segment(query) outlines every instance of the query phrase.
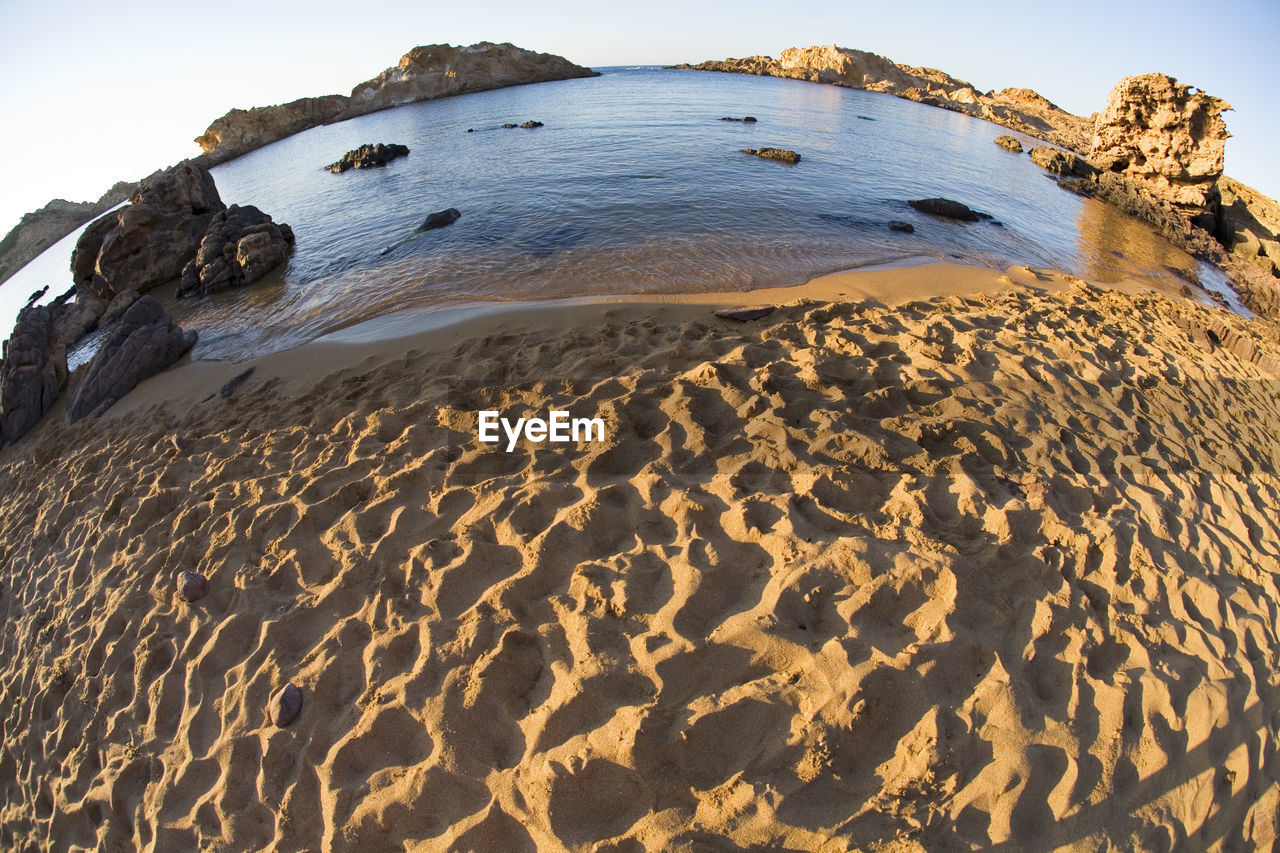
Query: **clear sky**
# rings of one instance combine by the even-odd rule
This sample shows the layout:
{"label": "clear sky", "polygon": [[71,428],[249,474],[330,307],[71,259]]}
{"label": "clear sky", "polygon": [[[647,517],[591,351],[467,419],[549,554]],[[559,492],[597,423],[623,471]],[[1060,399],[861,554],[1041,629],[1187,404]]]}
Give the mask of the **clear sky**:
{"label": "clear sky", "polygon": [[223,0],[215,5],[153,0],[93,2],[0,0],[0,234],[51,198],[94,199],[117,180],[135,179],[200,151],[191,140],[229,108],[272,104],[307,96],[348,92],[419,44],[506,41],[588,65],[663,64],[757,54],[778,55],[785,47],[832,43],[876,52],[900,63],[937,67],[984,89],[1031,87],[1064,108],[1084,116],[1102,107],[1112,85],[1124,75],[1159,70],[1231,102],[1227,172],[1273,197],[1280,196],[1280,93],[1280,1],[1251,0],[1077,3],[852,2],[655,0],[617,5],[598,0],[377,3]]}

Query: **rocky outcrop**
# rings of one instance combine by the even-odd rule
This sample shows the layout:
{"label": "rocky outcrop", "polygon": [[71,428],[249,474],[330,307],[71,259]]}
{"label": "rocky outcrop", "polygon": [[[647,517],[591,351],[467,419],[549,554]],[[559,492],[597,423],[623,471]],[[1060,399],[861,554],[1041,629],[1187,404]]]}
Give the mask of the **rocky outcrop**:
{"label": "rocky outcrop", "polygon": [[1020,153],[1024,150],[1020,141],[1012,136],[1003,135],[998,137],[994,140],[995,144],[1013,153]]}
{"label": "rocky outcrop", "polygon": [[1223,173],[1225,140],[1229,137],[1221,113],[1231,108],[1225,101],[1205,94],[1166,75],[1153,73],[1126,77],[1113,88],[1104,111],[1098,113],[1088,159],[1102,169],[1123,175],[1152,196],[1170,202],[1194,218],[1207,214],[1211,223],[1220,199],[1217,182]]}
{"label": "rocky outcrop", "polygon": [[1073,153],[1059,149],[1045,146],[1032,147],[1029,153],[1030,159],[1038,166],[1055,175],[1082,178],[1092,178],[1098,171],[1083,159]]}
{"label": "rocky outcrop", "polygon": [[49,306],[29,304],[20,312],[13,333],[3,346],[3,361],[0,365],[0,444],[16,441],[31,430],[54,404],[67,378],[65,350],[58,343],[55,322],[55,311]]}
{"label": "rocky outcrop", "polygon": [[205,165],[221,163],[302,130],[406,104],[449,96],[532,83],[594,76],[598,73],[574,64],[562,57],[525,50],[509,44],[483,42],[466,47],[431,45],[417,47],[405,54],[396,66],[355,87],[349,96],[335,95],[297,100],[283,105],[242,110],[235,109],[213,122],[196,141],[201,146]]}
{"label": "rocky outcrop", "polygon": [[749,74],[799,79],[883,93],[975,116],[1075,150],[1086,150],[1092,129],[1092,122],[1069,114],[1031,90],[1017,89],[981,93],[970,84],[936,69],[906,66],[869,52],[828,45],[785,49],[778,59],[762,56],[680,65],[675,68]]}
{"label": "rocky outcrop", "polygon": [[792,150],[768,147],[755,149],[740,149],[741,153],[749,154],[766,159],[771,159],[793,164],[800,162],[802,156]]}
{"label": "rocky outcrop", "polygon": [[325,167],[329,171],[338,174],[351,169],[362,169],[380,167],[399,157],[407,156],[410,152],[409,147],[399,144],[386,144],[379,143],[364,145],[356,149],[346,152],[340,160]]}
{"label": "rocky outcrop", "polygon": [[78,240],[70,262],[77,293],[108,300],[128,288],[141,292],[178,277],[197,249],[214,215],[225,208],[212,178],[206,169],[185,161],[180,164],[145,180],[130,198],[131,204],[108,214],[90,225]]}
{"label": "rocky outcrop", "polygon": [[911,207],[919,211],[940,217],[966,222],[976,222],[982,220],[989,220],[993,218],[988,214],[973,210],[964,204],[953,200],[942,198],[929,198],[931,199],[913,200],[907,202]]}
{"label": "rocky outcrop", "polygon": [[72,202],[62,199],[54,199],[38,210],[25,214],[0,242],[0,282],[4,281],[45,250],[80,226],[125,200],[137,187],[136,183],[119,182],[95,202]]}
{"label": "rocky outcrop", "polygon": [[171,318],[156,299],[143,295],[126,310],[88,366],[84,377],[75,388],[67,407],[68,421],[74,422],[87,416],[100,414],[144,380],[161,372],[182,357],[195,342],[196,332],[185,332],[172,322]]}
{"label": "rocky outcrop", "polygon": [[185,265],[177,292],[179,298],[202,296],[254,283],[287,259],[294,242],[293,230],[286,224],[275,224],[271,217],[253,206],[232,206],[214,215],[201,239],[195,256]]}
{"label": "rocky outcrop", "polygon": [[1251,188],[1225,176],[1218,183],[1221,199],[1216,233],[1223,245],[1235,255],[1280,282],[1280,204]]}

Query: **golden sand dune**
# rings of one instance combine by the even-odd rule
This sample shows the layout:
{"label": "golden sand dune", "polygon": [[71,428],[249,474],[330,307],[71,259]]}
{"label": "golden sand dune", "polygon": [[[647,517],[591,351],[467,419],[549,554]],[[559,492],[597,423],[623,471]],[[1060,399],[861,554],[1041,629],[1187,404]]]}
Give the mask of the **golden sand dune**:
{"label": "golden sand dune", "polygon": [[[556,331],[488,333],[447,352],[426,348],[371,358],[302,389],[264,367],[231,398],[147,407],[72,428],[49,423],[0,456],[0,555],[3,559],[2,847],[18,849],[283,850],[794,850],[1259,849],[1275,842],[1280,776],[1277,619],[1280,615],[1280,414],[1273,330],[1158,295],[1105,292],[1081,285],[1054,295],[1025,289],[886,307],[874,302],[795,303],[754,324],[619,309]],[[599,413],[610,427],[604,444],[504,452],[474,443],[474,407],[490,400]],[[286,681],[303,688],[302,714],[285,729],[268,721],[269,698]],[[210,594],[192,605],[175,595],[175,575],[187,569],[208,575]]]}

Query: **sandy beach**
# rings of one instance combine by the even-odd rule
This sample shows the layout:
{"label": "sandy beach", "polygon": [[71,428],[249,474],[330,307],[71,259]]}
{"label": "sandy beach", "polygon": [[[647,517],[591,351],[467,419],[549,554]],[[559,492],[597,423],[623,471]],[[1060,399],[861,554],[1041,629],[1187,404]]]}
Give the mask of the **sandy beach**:
{"label": "sandy beach", "polygon": [[[2,724],[0,846],[17,850],[785,850],[1264,849],[1276,842],[1280,781],[1277,619],[1280,615],[1280,351],[1275,326],[1139,287],[1103,290],[1060,273],[930,266],[825,278],[805,288],[735,297],[781,307],[747,324],[713,316],[713,297],[583,304],[488,314],[445,328],[362,341],[355,333],[264,358],[228,397],[218,390],[249,364],[190,363],[147,381],[101,419],[65,426],[60,405],[22,443],[0,450]],[[505,452],[475,441],[477,407],[590,411],[608,424],[605,442]],[[301,713],[285,728],[269,720],[269,700],[287,682],[301,688]],[[207,576],[208,596],[188,604],[174,588],[184,570]]]}

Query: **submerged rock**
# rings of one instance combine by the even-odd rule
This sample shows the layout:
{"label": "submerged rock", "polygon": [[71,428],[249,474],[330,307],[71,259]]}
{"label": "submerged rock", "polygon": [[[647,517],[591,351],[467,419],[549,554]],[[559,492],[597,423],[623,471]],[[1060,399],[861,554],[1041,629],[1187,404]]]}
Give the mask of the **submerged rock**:
{"label": "submerged rock", "polygon": [[415,230],[415,234],[448,226],[460,218],[461,212],[455,208],[449,208],[442,211],[431,213],[419,227]]}
{"label": "submerged rock", "polygon": [[274,694],[269,704],[269,716],[274,725],[281,728],[286,727],[296,719],[301,710],[303,698],[300,688],[291,683],[287,683]]}
{"label": "submerged rock", "polygon": [[209,171],[187,161],[145,180],[131,197],[131,204],[98,219],[85,230],[78,240],[71,259],[71,267],[77,292],[108,300],[127,289],[143,292],[178,277],[196,251],[213,216],[225,208]]}
{"label": "submerged rock", "polygon": [[974,222],[992,219],[990,215],[973,210],[964,204],[953,200],[942,198],[929,198],[931,199],[913,200],[907,202],[911,207],[922,212],[941,217],[967,222]]}
{"label": "submerged rock", "polygon": [[794,164],[801,160],[801,156],[793,150],[768,147],[756,149],[740,149],[741,153],[749,154],[766,159],[771,159]]}
{"label": "submerged rock", "polygon": [[177,297],[201,296],[254,283],[287,259],[294,241],[293,230],[286,224],[273,222],[272,218],[255,207],[233,205],[212,219],[200,243],[196,256],[184,267]]}
{"label": "submerged rock", "polygon": [[100,414],[134,388],[137,384],[169,367],[190,349],[196,338],[195,331],[186,333],[173,323],[170,316],[154,298],[143,295],[124,313],[88,366],[85,376],[75,388],[67,407],[67,418],[72,423],[87,416]]}
{"label": "submerged rock", "polygon": [[753,116],[745,116],[741,118],[733,117],[724,117],[720,119],[721,121],[732,122],[752,123],[756,123],[757,119]]}
{"label": "submerged rock", "polygon": [[532,120],[527,120],[519,126],[524,129],[532,129],[545,126],[543,122]]}
{"label": "submerged rock", "polygon": [[1024,150],[1020,141],[1014,137],[1006,135],[1000,135],[994,140],[995,144],[1013,153],[1020,153]]}
{"label": "submerged rock", "polygon": [[16,441],[32,429],[54,404],[67,378],[65,350],[59,345],[56,333],[54,311],[51,307],[28,304],[19,314],[13,333],[3,346],[3,361],[0,365],[0,444]]}
{"label": "submerged rock", "polygon": [[340,160],[325,167],[328,170],[336,174],[344,172],[350,169],[363,169],[383,166],[399,157],[407,156],[410,152],[409,147],[399,144],[386,144],[378,143],[364,145],[356,149],[346,152]]}
{"label": "submerged rock", "polygon": [[910,223],[897,220],[888,221],[888,228],[893,231],[903,233],[914,233],[914,226]]}

